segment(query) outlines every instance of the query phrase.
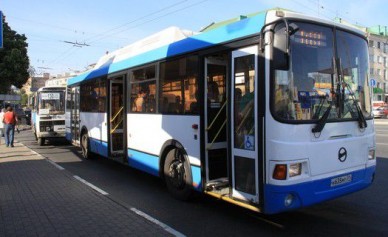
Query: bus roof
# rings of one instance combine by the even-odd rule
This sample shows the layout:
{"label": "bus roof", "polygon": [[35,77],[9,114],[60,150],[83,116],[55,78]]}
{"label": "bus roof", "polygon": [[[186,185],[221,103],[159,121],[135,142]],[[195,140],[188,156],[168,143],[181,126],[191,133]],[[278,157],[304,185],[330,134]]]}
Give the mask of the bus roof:
{"label": "bus roof", "polygon": [[76,84],[82,81],[94,78],[123,70],[127,68],[135,67],[147,63],[159,60],[165,58],[178,55],[185,53],[194,51],[212,46],[218,44],[251,35],[259,32],[264,24],[265,14],[261,14],[222,26],[212,30],[190,36],[157,48],[143,52],[137,55],[131,56],[116,62],[114,61],[115,55],[113,54],[110,60],[106,60],[104,64],[100,65],[92,70],[78,76],[68,79],[68,85]]}
{"label": "bus roof", "polygon": [[130,68],[157,61],[166,58],[180,55],[209,47],[259,33],[263,26],[267,23],[269,19],[276,20],[277,11],[285,12],[285,17],[298,18],[340,26],[349,30],[362,34],[361,31],[352,27],[337,23],[328,21],[314,17],[308,16],[282,9],[271,9],[265,11],[259,12],[209,25],[199,33],[181,30],[175,27],[171,27],[111,53],[107,54],[100,58],[96,65],[93,69],[75,77],[68,79],[67,84],[72,85],[91,79],[117,72]]}

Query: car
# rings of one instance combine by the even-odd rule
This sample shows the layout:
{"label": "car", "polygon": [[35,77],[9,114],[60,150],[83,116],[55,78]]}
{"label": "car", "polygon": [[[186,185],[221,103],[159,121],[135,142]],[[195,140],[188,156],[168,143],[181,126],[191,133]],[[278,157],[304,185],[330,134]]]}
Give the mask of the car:
{"label": "car", "polygon": [[383,109],[385,116],[386,117],[388,117],[388,106],[381,106]]}
{"label": "car", "polygon": [[372,111],[374,119],[375,118],[386,118],[388,114],[388,109],[386,107],[382,106],[378,107],[373,107]]}

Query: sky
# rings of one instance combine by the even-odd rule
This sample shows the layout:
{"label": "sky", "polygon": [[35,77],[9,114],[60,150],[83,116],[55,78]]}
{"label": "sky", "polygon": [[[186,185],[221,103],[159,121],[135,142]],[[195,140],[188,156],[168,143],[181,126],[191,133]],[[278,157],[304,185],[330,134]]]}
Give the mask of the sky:
{"label": "sky", "polygon": [[[218,22],[243,15],[277,7],[283,8],[331,20],[336,17],[340,17],[348,22],[364,26],[388,25],[388,0],[261,0],[118,0],[105,1],[101,0],[0,0],[0,9],[6,17],[6,23],[19,34],[25,34],[27,38],[30,63],[38,75],[46,72],[54,76],[68,72],[83,71],[89,65],[94,63],[107,52],[111,52],[151,35],[171,26],[176,26],[182,29],[197,31],[213,22]],[[76,47],[69,42],[77,43]]]}

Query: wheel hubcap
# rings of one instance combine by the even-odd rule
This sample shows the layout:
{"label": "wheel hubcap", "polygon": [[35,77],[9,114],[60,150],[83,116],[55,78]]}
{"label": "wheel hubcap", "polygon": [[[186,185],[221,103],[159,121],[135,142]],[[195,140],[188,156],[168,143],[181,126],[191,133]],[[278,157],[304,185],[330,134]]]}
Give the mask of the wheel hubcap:
{"label": "wheel hubcap", "polygon": [[174,187],[179,188],[183,188],[185,185],[185,172],[183,163],[178,160],[174,160],[170,165],[169,172],[169,176],[170,180]]}

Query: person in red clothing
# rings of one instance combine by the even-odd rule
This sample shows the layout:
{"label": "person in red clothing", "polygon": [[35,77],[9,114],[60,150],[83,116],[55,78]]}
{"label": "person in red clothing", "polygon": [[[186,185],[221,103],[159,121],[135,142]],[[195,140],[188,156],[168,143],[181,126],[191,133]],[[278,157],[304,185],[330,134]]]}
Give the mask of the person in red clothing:
{"label": "person in red clothing", "polygon": [[14,135],[15,127],[18,121],[17,117],[11,106],[8,106],[7,109],[6,113],[4,115],[3,120],[5,131],[5,141],[6,147],[14,147],[14,143],[13,145],[14,139]]}

